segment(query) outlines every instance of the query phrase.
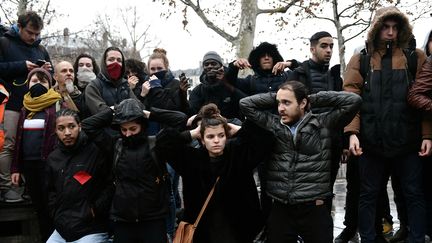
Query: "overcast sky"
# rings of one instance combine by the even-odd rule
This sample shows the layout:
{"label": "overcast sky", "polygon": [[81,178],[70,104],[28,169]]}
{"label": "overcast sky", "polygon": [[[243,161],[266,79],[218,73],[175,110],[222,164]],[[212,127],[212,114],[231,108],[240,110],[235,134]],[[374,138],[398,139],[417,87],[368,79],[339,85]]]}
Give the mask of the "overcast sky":
{"label": "overcast sky", "polygon": [[[217,51],[225,59],[231,61],[235,56],[234,51],[229,50],[230,44],[211,30],[206,27],[196,15],[189,10],[189,19],[188,32],[183,30],[182,19],[180,15],[173,15],[169,20],[160,17],[160,13],[166,9],[150,0],[139,1],[129,0],[80,0],[68,1],[52,0],[57,12],[65,14],[48,28],[62,29],[67,26],[72,32],[85,29],[92,24],[97,15],[107,13],[115,21],[117,26],[122,26],[119,9],[128,6],[136,6],[142,21],[141,26],[150,25],[149,35],[155,36],[155,40],[161,42],[160,47],[166,49],[172,70],[197,68],[205,52],[212,50]],[[265,17],[260,17],[257,24],[259,29],[264,29],[264,33],[258,30],[255,39],[255,46],[264,41],[277,44],[282,55],[286,59],[294,58],[302,60],[309,56],[309,47],[296,37],[309,37],[317,31],[325,30],[335,35],[334,27],[327,22],[305,21],[298,27],[297,36],[288,36],[284,31],[278,32],[271,30],[272,24],[267,22]],[[414,23],[414,30],[419,46],[423,45],[424,39],[429,30],[432,17]],[[347,63],[354,49],[365,42],[362,37],[348,43],[346,50]],[[332,63],[338,63],[337,50],[333,55]],[[117,32],[126,34],[125,30],[119,29]]]}

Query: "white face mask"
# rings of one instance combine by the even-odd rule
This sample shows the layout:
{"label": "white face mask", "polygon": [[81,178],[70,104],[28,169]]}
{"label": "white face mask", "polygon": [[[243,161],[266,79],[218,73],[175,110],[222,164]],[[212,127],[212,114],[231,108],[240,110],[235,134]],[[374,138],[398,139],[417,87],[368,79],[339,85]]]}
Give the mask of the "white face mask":
{"label": "white face mask", "polygon": [[78,70],[77,74],[78,86],[81,88],[85,88],[88,83],[97,78],[94,72],[90,69],[86,67],[79,67]]}

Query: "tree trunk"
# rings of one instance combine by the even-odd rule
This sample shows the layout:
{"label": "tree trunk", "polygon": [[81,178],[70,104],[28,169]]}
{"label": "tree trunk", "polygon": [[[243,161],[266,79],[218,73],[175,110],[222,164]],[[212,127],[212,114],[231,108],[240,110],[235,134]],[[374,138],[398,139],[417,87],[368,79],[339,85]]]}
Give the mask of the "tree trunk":
{"label": "tree trunk", "polygon": [[241,0],[241,18],[238,35],[237,36],[236,43],[232,43],[236,46],[236,51],[237,57],[247,57],[252,49],[253,47],[255,33],[256,25],[256,21],[258,9],[257,0]]}
{"label": "tree trunk", "polygon": [[23,14],[27,11],[28,1],[29,0],[19,0],[18,3],[17,16],[19,16]]}
{"label": "tree trunk", "polygon": [[[236,48],[236,54],[237,58],[247,58],[249,54],[253,47],[256,25],[256,21],[258,10],[257,0],[241,0],[241,18],[238,35],[234,43],[232,43]],[[245,77],[253,73],[252,69],[245,69],[239,71],[239,77]]]}
{"label": "tree trunk", "polygon": [[345,59],[345,39],[342,32],[342,28],[340,20],[337,6],[338,4],[338,0],[333,0],[332,2],[333,6],[333,10],[334,22],[336,29],[337,33],[337,37],[339,50],[339,60],[341,68],[341,73],[342,75],[345,70],[346,66]]}

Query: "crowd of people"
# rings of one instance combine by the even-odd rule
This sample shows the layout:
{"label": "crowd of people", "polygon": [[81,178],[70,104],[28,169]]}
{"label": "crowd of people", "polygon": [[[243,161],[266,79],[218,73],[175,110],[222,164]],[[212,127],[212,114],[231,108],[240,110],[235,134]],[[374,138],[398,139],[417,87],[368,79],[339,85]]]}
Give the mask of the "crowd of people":
{"label": "crowd of people", "polygon": [[[31,202],[37,214],[41,241],[50,243],[65,242],[165,243],[174,241],[178,220],[194,223],[210,192],[214,192],[195,232],[194,243],[247,243],[258,242],[281,243],[303,242],[308,243],[347,243],[359,233],[362,243],[383,242],[399,242],[422,243],[432,234],[432,191],[427,179],[431,171],[432,132],[432,30],[428,35],[423,51],[418,48],[407,16],[394,7],[385,7],[376,11],[367,36],[366,45],[354,54],[342,75],[340,65],[329,66],[333,51],[333,37],[326,31],[318,31],[310,37],[310,59],[303,62],[283,59],[275,44],[264,42],[253,48],[248,58],[240,57],[226,65],[216,51],[205,52],[198,86],[193,87],[186,75],[174,76],[164,49],[156,48],[145,64],[142,60],[128,59],[117,46],[105,49],[100,64],[88,53],[79,54],[73,64],[64,60],[51,60],[39,37],[45,24],[37,13],[29,11],[19,16],[17,23],[6,29],[0,40],[0,145],[4,142],[0,155],[0,200],[7,203]],[[334,183],[341,163],[347,163],[347,189],[344,228],[340,235],[333,237],[333,220],[331,216]],[[385,237],[385,226],[393,223],[386,188],[390,177],[401,228],[391,237]],[[239,78],[239,70],[253,69],[253,75]],[[259,177],[260,191],[257,190],[256,173]],[[179,177],[183,190],[179,193]]]}

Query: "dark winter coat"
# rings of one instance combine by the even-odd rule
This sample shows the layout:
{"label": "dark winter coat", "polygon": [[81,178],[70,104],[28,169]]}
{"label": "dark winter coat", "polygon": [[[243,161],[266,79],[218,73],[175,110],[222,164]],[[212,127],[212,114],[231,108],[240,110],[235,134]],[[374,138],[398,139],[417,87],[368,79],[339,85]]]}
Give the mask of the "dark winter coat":
{"label": "dark winter coat", "polygon": [[256,186],[253,177],[253,170],[259,162],[263,161],[272,145],[272,135],[250,123],[245,122],[235,138],[228,140],[222,156],[218,158],[217,169],[212,170],[211,161],[208,152],[205,148],[193,148],[188,145],[192,141],[189,130],[182,133],[170,130],[166,130],[158,135],[155,148],[157,153],[172,165],[178,174],[182,176],[183,184],[184,205],[185,209],[184,220],[190,223],[194,223],[215,181],[216,177],[221,176],[213,196],[199,224],[194,239],[195,243],[210,242],[209,238],[211,233],[219,235],[227,232],[215,232],[216,228],[209,228],[212,216],[216,213],[225,220],[219,224],[231,228],[231,233],[238,240],[234,242],[251,242],[264,223],[262,218]]}
{"label": "dark winter coat", "polygon": [[311,202],[315,200],[328,198],[331,194],[330,181],[331,149],[332,143],[331,134],[346,125],[355,115],[361,104],[361,98],[357,95],[345,92],[322,92],[310,96],[311,107],[333,107],[333,111],[326,113],[314,114],[310,112],[306,113],[297,128],[297,132],[294,137],[288,126],[282,123],[279,115],[272,114],[264,111],[276,105],[275,93],[260,94],[245,98],[240,101],[240,108],[246,118],[274,134],[276,138],[276,143],[272,150],[272,155],[266,165],[267,177],[267,186],[266,191],[270,197],[283,203],[293,204]]}
{"label": "dark winter coat", "polygon": [[[129,141],[124,139],[119,141],[110,137],[110,135],[105,132],[104,127],[111,125],[113,113],[111,109],[107,108],[101,112],[94,115],[86,119],[82,123],[82,128],[90,138],[94,139],[96,145],[105,153],[113,157],[114,163],[113,174],[114,172],[115,191],[111,208],[110,215],[111,220],[115,221],[128,222],[134,223],[149,220],[162,219],[166,217],[168,212],[168,194],[167,181],[165,169],[165,164],[152,155],[152,149],[150,148],[147,136],[143,133],[133,136],[133,140]],[[175,126],[179,126],[186,123],[186,116],[182,113],[171,111],[163,111],[156,109],[152,109],[150,119],[159,122],[168,122]],[[114,160],[117,155],[119,160]]]}
{"label": "dark winter coat", "polygon": [[70,147],[66,147],[60,142],[58,148],[53,151],[48,158],[47,165],[48,194],[49,196],[48,201],[55,228],[66,241],[71,242],[90,234],[100,233],[108,231],[108,215],[114,187],[110,177],[111,164],[111,159],[91,141],[87,137],[84,132],[80,132],[79,138],[77,139],[76,144]]}
{"label": "dark winter coat", "polygon": [[121,79],[115,82],[114,82],[107,78],[104,74],[101,73],[97,75],[96,79],[91,81],[87,86],[85,90],[85,101],[91,114],[95,114],[103,110],[108,107],[118,104],[123,100],[130,98],[136,98],[133,92],[130,90],[129,85],[126,79]]}
{"label": "dark winter coat", "polygon": [[245,78],[238,78],[239,69],[232,64],[235,62],[230,62],[227,73],[227,80],[243,92],[248,96],[260,93],[273,92],[277,91],[280,85],[286,81],[291,71],[286,71],[281,73],[277,75],[272,74],[272,70],[262,70],[260,66],[260,58],[267,54],[272,57],[274,66],[277,62],[282,62],[284,61],[281,55],[278,50],[276,45],[264,42],[259,45],[253,49],[249,55],[248,60],[254,72],[254,75],[250,75]]}
{"label": "dark winter coat", "polygon": [[278,75],[271,74],[271,70],[268,72],[260,71],[262,72],[257,72],[256,71],[254,75],[250,75],[245,78],[237,78],[238,73],[239,69],[232,64],[234,63],[230,63],[228,71],[230,77],[235,77],[235,79],[230,82],[236,87],[246,94],[248,96],[261,93],[272,92],[276,92],[281,84],[286,81],[291,71],[283,72]]}
{"label": "dark winter coat", "polygon": [[180,84],[179,80],[175,79],[171,71],[168,71],[165,76],[165,78],[161,80],[162,87],[158,87],[150,89],[150,90],[146,97],[144,104],[149,108],[153,107],[163,109],[179,111],[185,112],[188,104],[186,94],[180,90]]}
{"label": "dark winter coat", "polygon": [[243,119],[239,112],[239,108],[238,103],[240,99],[246,96],[243,92],[236,88],[229,87],[226,81],[218,81],[213,84],[209,83],[206,79],[206,75],[203,73],[200,77],[200,84],[194,88],[190,94],[189,98],[190,112],[189,110],[190,115],[197,114],[201,108],[203,106],[210,103],[215,103],[221,112],[221,115],[229,119],[236,118]]}
{"label": "dark winter coat", "polygon": [[[57,141],[57,137],[55,133],[55,122],[56,118],[55,116],[57,103],[45,109],[44,108],[45,118],[43,141],[41,155],[41,160],[46,161],[49,155],[54,149]],[[23,127],[28,111],[23,108],[20,115],[18,122],[15,145],[15,151],[13,159],[11,166],[11,173],[16,173],[21,171],[20,167],[23,161],[22,156],[22,149],[21,149],[23,137],[24,129]]]}
{"label": "dark winter coat", "polygon": [[16,28],[12,28],[7,33],[6,31],[5,36],[0,38],[0,75],[5,82],[5,86],[10,94],[9,100],[6,106],[6,110],[20,111],[23,105],[23,97],[28,91],[28,86],[26,82],[28,71],[26,64],[26,60],[30,61],[34,63],[39,59],[51,62],[49,55],[44,47],[40,45],[41,39],[35,41],[31,46],[22,41]]}
{"label": "dark winter coat", "polygon": [[[310,59],[300,64],[293,72],[291,72],[287,80],[291,81],[292,80],[299,81],[305,84],[311,94],[315,94],[321,91],[342,91],[342,85],[343,81],[340,75],[340,65],[336,65],[329,69],[329,64],[321,64],[317,63],[311,59]],[[332,162],[337,165],[338,165],[340,161],[340,157],[343,149],[343,127],[337,132],[332,133],[332,147],[333,157]],[[313,108],[312,106],[312,110],[314,113],[318,113],[327,112],[334,108],[333,107]]]}
{"label": "dark winter coat", "polygon": [[[407,47],[412,34],[412,29],[406,16],[394,7],[388,7],[378,10],[368,34],[368,52],[371,56],[370,63],[372,70],[369,74],[369,79],[366,83],[360,72],[360,54],[354,55],[348,63],[344,77],[344,90],[354,92],[362,96],[363,100],[359,115],[345,128],[344,132],[358,134],[363,151],[381,156],[392,157],[403,155],[409,153],[416,153],[420,147],[422,138],[430,137],[431,131],[422,130],[422,117],[419,111],[409,106],[407,102],[408,89],[413,82],[407,69],[407,60],[402,49]],[[400,23],[397,42],[392,43],[379,42],[379,34],[385,19],[390,16],[398,19]],[[420,49],[416,49],[418,63],[417,74],[426,58],[425,54]]]}

